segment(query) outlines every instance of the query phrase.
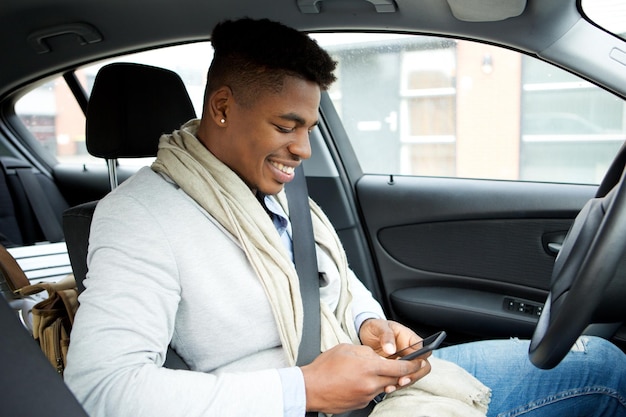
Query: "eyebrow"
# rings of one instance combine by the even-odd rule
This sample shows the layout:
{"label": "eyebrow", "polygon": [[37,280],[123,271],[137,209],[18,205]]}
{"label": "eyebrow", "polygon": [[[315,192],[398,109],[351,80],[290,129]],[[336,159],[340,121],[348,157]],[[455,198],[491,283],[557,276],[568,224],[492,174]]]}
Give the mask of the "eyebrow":
{"label": "eyebrow", "polygon": [[[288,113],[278,116],[281,118],[285,120],[296,122],[297,124],[302,126],[306,124],[306,122],[302,117],[295,113]],[[311,127],[315,127],[315,126],[319,125],[319,120],[316,120],[312,125]]]}

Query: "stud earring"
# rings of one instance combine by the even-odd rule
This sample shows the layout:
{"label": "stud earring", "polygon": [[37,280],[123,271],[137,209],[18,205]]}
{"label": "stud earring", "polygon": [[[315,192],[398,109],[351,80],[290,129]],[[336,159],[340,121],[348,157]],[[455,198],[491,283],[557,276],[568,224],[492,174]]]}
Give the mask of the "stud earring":
{"label": "stud earring", "polygon": [[223,124],[225,123],[225,119],[223,118],[219,120],[221,121],[220,122]]}

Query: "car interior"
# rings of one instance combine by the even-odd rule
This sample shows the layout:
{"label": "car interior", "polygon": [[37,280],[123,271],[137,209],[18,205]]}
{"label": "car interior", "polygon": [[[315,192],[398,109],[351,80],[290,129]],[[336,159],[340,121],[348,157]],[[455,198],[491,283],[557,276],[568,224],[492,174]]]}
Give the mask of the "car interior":
{"label": "car interior", "polygon": [[[542,369],[555,367],[580,334],[600,335],[626,352],[626,205],[624,170],[626,163],[626,7],[614,1],[466,0],[231,0],[126,1],[115,0],[75,1],[5,0],[0,8],[0,53],[5,57],[0,72],[0,240],[33,282],[54,282],[73,273],[80,293],[89,269],[86,262],[91,217],[98,201],[155,157],[159,137],[201,114],[203,87],[211,57],[210,31],[217,22],[240,17],[270,18],[308,33],[338,61],[336,84],[322,94],[319,126],[309,135],[314,156],[303,163],[309,195],[322,207],[337,231],[354,272],[377,299],[390,319],[402,322],[424,337],[445,329],[447,345],[493,338],[532,339],[529,360]],[[0,384],[3,388],[2,415],[87,415],[45,359],[24,325],[19,299],[0,278]],[[187,365],[170,349],[165,366],[177,369]]]}

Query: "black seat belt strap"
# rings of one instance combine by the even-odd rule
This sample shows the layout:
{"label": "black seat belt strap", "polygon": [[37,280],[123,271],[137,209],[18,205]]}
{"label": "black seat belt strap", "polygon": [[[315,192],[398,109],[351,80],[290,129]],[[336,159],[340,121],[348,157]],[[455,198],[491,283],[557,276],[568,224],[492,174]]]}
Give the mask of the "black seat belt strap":
{"label": "black seat belt strap", "polygon": [[[288,199],[289,215],[292,227],[292,236],[294,260],[300,284],[300,289],[303,305],[303,333],[298,353],[297,366],[309,364],[320,354],[321,336],[319,279],[315,247],[315,242],[311,218],[306,181],[303,169],[301,165],[295,170],[295,179],[286,185],[285,190]],[[317,413],[308,412],[306,417],[317,416]]]}
{"label": "black seat belt strap", "polygon": [[16,167],[15,171],[23,187],[25,193],[38,222],[46,239],[50,242],[58,242],[62,241],[64,237],[62,228],[60,223],[55,216],[52,208],[42,188],[30,167]]}
{"label": "black seat belt strap", "polygon": [[304,365],[309,363],[320,354],[320,310],[319,277],[318,273],[314,238],[305,175],[300,165],[296,170],[294,180],[286,186],[286,191],[292,228],[292,234],[294,261],[299,278],[304,314],[304,322],[302,339],[299,347],[298,360],[298,365]]}

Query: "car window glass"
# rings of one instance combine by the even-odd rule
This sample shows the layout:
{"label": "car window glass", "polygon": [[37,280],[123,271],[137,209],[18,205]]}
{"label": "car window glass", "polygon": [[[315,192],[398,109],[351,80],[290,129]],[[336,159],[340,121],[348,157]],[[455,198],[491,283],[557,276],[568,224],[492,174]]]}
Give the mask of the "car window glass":
{"label": "car window glass", "polygon": [[[62,163],[102,163],[102,161],[89,155],[85,145],[85,117],[62,76],[60,76],[32,90],[17,101],[15,109],[20,119],[46,151],[53,155]],[[197,114],[201,114],[206,73],[213,54],[210,42],[180,45],[128,55],[104,61],[78,69],[75,74],[89,95],[98,70],[103,66],[113,62],[131,62],[161,67],[175,71],[180,75],[187,88]],[[152,158],[125,159],[119,160],[120,164],[146,165]]]}
{"label": "car window glass", "polygon": [[[15,106],[15,110],[20,119],[42,147],[43,151],[57,156],[60,161],[75,161],[77,156],[81,156],[81,162],[87,162],[88,158],[85,145],[85,117],[77,102],[61,75],[53,80],[48,81],[27,93],[18,100]],[[85,82],[84,77],[80,82]]]}
{"label": "car window glass", "polygon": [[[625,106],[622,100],[564,71],[536,59],[502,48],[469,41],[423,36],[366,34],[317,34],[313,35],[337,60],[337,80],[329,92],[365,173],[418,175],[598,184],[626,135]],[[59,77],[33,90],[18,101],[15,111],[45,149],[62,162],[83,164],[92,161],[84,145],[84,117],[63,78]],[[134,62],[163,67],[178,72],[186,85],[199,116],[201,112],[206,72],[213,54],[209,42],[158,49],[121,57],[79,69],[76,74],[89,93],[99,67],[111,62]],[[120,163],[129,164],[134,162],[124,159]]]}
{"label": "car window glass", "polygon": [[382,36],[374,34],[350,35],[345,38],[336,34],[318,34],[316,38],[338,61],[337,80],[330,93],[364,172],[371,173],[598,184],[626,136],[625,108],[624,101],[580,78],[534,58],[504,48],[470,41],[424,36]]}

